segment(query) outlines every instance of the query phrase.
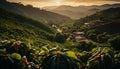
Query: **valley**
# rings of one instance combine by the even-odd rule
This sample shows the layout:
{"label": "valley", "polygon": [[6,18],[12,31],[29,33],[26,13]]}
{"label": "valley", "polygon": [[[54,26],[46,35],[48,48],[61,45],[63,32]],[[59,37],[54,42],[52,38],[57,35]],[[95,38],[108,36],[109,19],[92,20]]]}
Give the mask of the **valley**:
{"label": "valley", "polygon": [[119,69],[120,67],[120,29],[119,31],[120,23],[120,4],[107,4],[99,6],[94,5],[92,6],[81,6],[75,7],[63,5],[64,6],[54,6],[44,7],[44,9],[34,7],[30,5],[24,5],[20,3],[15,3],[9,2],[5,0],[0,0],[0,69]]}
{"label": "valley", "polygon": [[63,15],[67,16],[73,19],[77,19],[86,17],[87,16],[94,14],[97,12],[99,12],[106,9],[111,8],[120,7],[120,4],[104,4],[106,5],[96,6],[98,5],[90,6],[81,6],[83,5],[79,6],[74,6],[76,7],[67,5],[55,6],[51,6],[43,7],[43,9],[53,12]]}

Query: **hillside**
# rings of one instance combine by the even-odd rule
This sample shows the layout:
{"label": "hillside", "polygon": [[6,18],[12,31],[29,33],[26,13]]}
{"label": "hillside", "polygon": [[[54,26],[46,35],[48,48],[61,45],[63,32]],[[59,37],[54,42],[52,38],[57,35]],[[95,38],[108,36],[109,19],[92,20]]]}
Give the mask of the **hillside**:
{"label": "hillside", "polygon": [[106,5],[96,6],[98,5],[88,6],[78,6],[76,7],[64,5],[60,6],[56,7],[58,6],[52,6],[44,7],[45,10],[46,8],[46,10],[61,14],[69,17],[73,19],[77,19],[85,17],[93,14],[100,11],[110,8],[120,7],[120,4],[104,4]]}
{"label": "hillside", "polygon": [[0,13],[3,15],[0,15],[0,39],[11,39],[26,40],[31,40],[29,41],[34,42],[36,43],[41,41],[39,40],[44,40],[45,43],[45,40],[49,40],[49,36],[53,35],[55,32],[56,31],[52,29],[48,26],[44,24],[37,21],[33,20],[29,18],[27,18],[23,16],[21,16],[17,14],[12,13],[0,8]]}
{"label": "hillside", "polygon": [[26,5],[26,6],[20,3],[11,3],[4,0],[1,0],[0,3],[0,7],[4,8],[9,11],[20,14],[21,15],[23,15],[31,18],[38,21],[46,23],[51,23],[49,24],[54,23],[56,23],[57,24],[66,22],[72,19],[69,19],[71,18],[55,13],[51,12],[38,8],[34,7],[30,5]]}
{"label": "hillside", "polygon": [[[75,21],[73,28],[76,28],[80,30],[93,29],[95,29],[102,32],[115,33],[119,33],[120,31],[118,30],[120,26],[120,15],[119,11],[120,13],[120,8],[119,7],[117,8],[112,8],[105,10],[104,10],[100,12],[98,12],[90,16],[84,17],[86,18],[82,18],[80,19]],[[85,24],[91,24],[89,26]]]}
{"label": "hillside", "polygon": [[[119,31],[120,23],[120,7],[116,8],[112,8],[98,12],[90,16],[76,20],[69,21],[62,24],[60,22],[60,26],[56,25],[56,24],[51,26],[54,28],[52,28],[48,25],[42,22],[35,20],[29,16],[31,18],[28,18],[28,16],[23,16],[30,11],[29,15],[30,15],[34,14],[32,13],[33,11],[36,15],[42,12],[39,12],[37,14],[37,10],[33,10],[33,7],[29,5],[30,6],[22,6],[24,5],[18,7],[16,3],[9,3],[10,5],[4,0],[0,0],[1,4],[0,5],[6,4],[6,7],[5,5],[0,7],[0,69],[120,69],[120,29]],[[21,9],[21,12],[20,10],[21,7],[28,10],[28,11],[24,13]],[[91,9],[90,11],[98,10],[96,7],[95,9]],[[45,12],[46,15],[48,15],[43,9],[43,13]],[[25,14],[23,15],[20,14]]]}

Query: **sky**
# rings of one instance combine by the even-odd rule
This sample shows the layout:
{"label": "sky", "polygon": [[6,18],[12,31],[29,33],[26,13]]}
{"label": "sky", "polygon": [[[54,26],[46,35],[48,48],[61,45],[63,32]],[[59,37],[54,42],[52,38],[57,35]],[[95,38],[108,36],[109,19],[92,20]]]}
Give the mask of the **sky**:
{"label": "sky", "polygon": [[23,4],[26,5],[30,4],[31,5],[35,7],[40,7],[41,8],[47,6],[54,6],[67,5],[75,6],[84,5],[88,6],[91,5],[98,5],[109,4],[120,3],[120,0],[9,0],[7,1],[14,2],[18,2]]}

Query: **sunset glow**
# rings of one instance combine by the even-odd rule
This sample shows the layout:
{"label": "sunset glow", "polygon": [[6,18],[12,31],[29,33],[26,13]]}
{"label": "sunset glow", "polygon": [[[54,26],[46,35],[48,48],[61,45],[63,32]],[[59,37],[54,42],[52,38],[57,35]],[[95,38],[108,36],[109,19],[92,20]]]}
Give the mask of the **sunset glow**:
{"label": "sunset glow", "polygon": [[56,4],[60,4],[60,2],[56,2]]}
{"label": "sunset glow", "polygon": [[90,5],[96,5],[109,4],[120,3],[120,1],[116,0],[9,0],[7,1],[14,2],[20,2],[24,4],[25,5],[30,4],[34,6],[35,7],[39,7],[52,6],[66,5],[76,6],[83,5],[89,6]]}

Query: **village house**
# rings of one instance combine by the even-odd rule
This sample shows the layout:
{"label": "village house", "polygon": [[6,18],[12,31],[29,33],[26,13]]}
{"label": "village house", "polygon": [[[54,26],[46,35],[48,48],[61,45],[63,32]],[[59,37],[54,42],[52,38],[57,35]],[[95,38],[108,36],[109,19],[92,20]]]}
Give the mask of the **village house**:
{"label": "village house", "polygon": [[87,23],[83,23],[87,26],[94,26],[95,24],[96,23],[89,22]]}
{"label": "village house", "polygon": [[82,40],[85,40],[86,38],[84,36],[85,33],[83,32],[73,32],[74,38],[75,36],[75,41],[78,42]]}
{"label": "village house", "polygon": [[53,24],[52,27],[56,29],[57,29],[57,26]]}

